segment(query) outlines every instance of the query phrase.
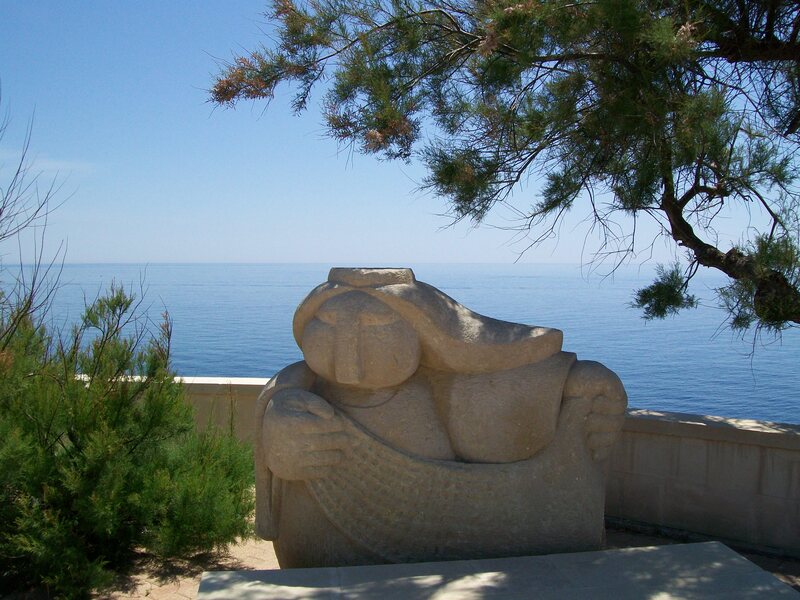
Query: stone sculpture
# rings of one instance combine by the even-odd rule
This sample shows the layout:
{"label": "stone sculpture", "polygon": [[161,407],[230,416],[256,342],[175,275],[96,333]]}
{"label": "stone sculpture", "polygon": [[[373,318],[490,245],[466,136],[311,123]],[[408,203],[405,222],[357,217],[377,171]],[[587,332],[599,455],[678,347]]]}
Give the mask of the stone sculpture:
{"label": "stone sculpture", "polygon": [[287,367],[270,380],[258,400],[256,461],[257,531],[262,538],[273,540],[281,567],[333,566],[524,555],[600,548],[604,533],[604,495],[603,464],[622,425],[627,398],[618,376],[597,362],[577,361],[574,354],[562,351],[560,330],[509,323],[478,315],[431,286],[417,281],[410,269],[333,269],[327,282],[314,289],[295,311],[294,336],[306,359]]}

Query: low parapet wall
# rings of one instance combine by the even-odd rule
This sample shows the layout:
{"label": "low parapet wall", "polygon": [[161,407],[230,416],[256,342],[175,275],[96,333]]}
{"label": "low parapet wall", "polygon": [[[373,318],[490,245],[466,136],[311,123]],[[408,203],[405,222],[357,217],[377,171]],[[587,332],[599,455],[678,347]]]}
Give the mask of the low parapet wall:
{"label": "low parapet wall", "polygon": [[182,377],[187,399],[195,408],[195,421],[199,427],[213,425],[234,431],[240,440],[253,442],[255,438],[254,414],[256,401],[263,387],[270,380],[266,378],[233,378],[211,377]]}
{"label": "low parapet wall", "polygon": [[800,557],[800,426],[698,415],[637,410],[630,410],[624,426],[623,434],[612,455],[607,486],[606,514],[624,520],[704,534]]}
{"label": "low parapet wall", "polygon": [[[676,413],[630,410],[621,437],[610,460],[607,490],[606,514],[621,521],[697,533],[771,550],[793,556],[800,556],[800,426]],[[191,377],[183,379],[189,401],[194,405],[198,426],[213,424],[233,430],[240,439],[252,442],[255,436],[254,409],[256,400],[267,378],[213,378]]]}

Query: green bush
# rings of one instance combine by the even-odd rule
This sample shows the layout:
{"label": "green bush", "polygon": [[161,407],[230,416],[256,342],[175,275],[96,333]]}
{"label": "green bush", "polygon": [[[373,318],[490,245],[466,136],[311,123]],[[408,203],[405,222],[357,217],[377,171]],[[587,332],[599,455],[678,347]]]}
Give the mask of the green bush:
{"label": "green bush", "polygon": [[69,336],[54,336],[27,315],[20,319],[7,312],[0,321],[0,330],[10,332],[0,350],[0,593],[45,585],[54,597],[79,598],[110,583],[116,570],[124,569],[133,549],[142,547],[164,558],[220,548],[250,533],[249,517],[253,509],[251,452],[228,432],[195,430],[191,409],[185,402],[181,383],[176,383],[169,362],[170,325],[166,317],[157,334],[150,336],[143,321],[136,318],[132,299],[121,288],[113,289],[91,306]]}

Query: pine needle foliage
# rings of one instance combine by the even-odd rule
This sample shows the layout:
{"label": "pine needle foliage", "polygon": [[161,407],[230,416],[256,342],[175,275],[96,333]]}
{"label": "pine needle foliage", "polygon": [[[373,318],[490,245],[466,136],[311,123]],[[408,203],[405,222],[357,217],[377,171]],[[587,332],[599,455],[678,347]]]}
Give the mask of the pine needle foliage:
{"label": "pine needle foliage", "polygon": [[[695,305],[686,294],[687,284],[699,266],[717,269],[731,279],[719,295],[735,329],[754,325],[777,331],[800,323],[800,288],[798,284],[798,144],[800,140],[800,4],[791,0],[275,0],[267,16],[275,27],[275,42],[238,57],[222,70],[211,91],[212,101],[227,106],[243,99],[270,100],[282,82],[295,85],[294,110],[305,110],[314,86],[324,81],[323,111],[331,136],[361,151],[389,159],[421,159],[428,167],[427,187],[450,201],[454,216],[482,220],[497,202],[507,202],[524,177],[540,177],[541,196],[524,212],[523,224],[538,241],[549,237],[569,210],[583,210],[605,235],[601,254],[622,261],[646,247],[622,217],[652,217],[685,255],[686,268],[663,267],[650,291],[641,290],[634,301],[649,319]],[[717,221],[742,208],[751,212],[752,224],[729,248],[719,243]]]}
{"label": "pine needle foliage", "polygon": [[12,328],[0,357],[0,593],[44,586],[53,598],[81,598],[111,582],[116,571],[124,570],[134,548],[144,548],[165,558],[221,548],[250,532],[249,517],[253,507],[251,452],[226,431],[196,431],[191,410],[170,366],[170,324],[167,316],[154,336],[149,334],[146,322],[136,316],[136,303],[122,288],[114,287],[89,307],[78,325],[66,336],[56,336],[34,322],[34,315],[5,315],[0,330]]}

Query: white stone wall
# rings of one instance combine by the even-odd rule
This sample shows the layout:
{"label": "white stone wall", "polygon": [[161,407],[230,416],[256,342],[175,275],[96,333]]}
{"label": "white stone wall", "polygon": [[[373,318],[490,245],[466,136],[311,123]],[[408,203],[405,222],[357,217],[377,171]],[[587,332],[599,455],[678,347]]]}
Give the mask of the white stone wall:
{"label": "white stone wall", "polygon": [[[634,410],[628,412],[622,436],[610,459],[607,490],[606,515],[624,520],[688,531],[777,550],[793,556],[800,556],[800,426],[674,413]],[[214,425],[233,429],[241,439],[253,442],[255,432],[254,413],[255,402],[267,378],[195,378],[183,378],[188,399],[194,406],[198,426]]]}
{"label": "white stone wall", "polygon": [[713,536],[778,550],[800,557],[800,426],[686,414],[633,410],[628,413],[621,439],[615,448],[609,467],[606,514],[613,517]]}
{"label": "white stone wall", "polygon": [[269,379],[264,378],[181,377],[184,384],[187,399],[195,408],[195,420],[199,428],[211,425],[226,428],[233,428],[239,439],[253,443],[255,434],[255,426],[253,417],[255,410],[255,403],[261,390]]}

